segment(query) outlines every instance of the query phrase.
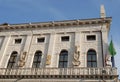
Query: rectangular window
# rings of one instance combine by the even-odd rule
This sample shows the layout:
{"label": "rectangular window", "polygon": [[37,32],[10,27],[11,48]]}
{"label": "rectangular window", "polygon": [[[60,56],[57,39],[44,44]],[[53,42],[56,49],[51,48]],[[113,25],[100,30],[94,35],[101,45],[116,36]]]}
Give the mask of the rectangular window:
{"label": "rectangular window", "polygon": [[87,35],[87,41],[92,41],[96,40],[96,36],[94,35]]}
{"label": "rectangular window", "polygon": [[69,36],[62,36],[61,39],[61,41],[69,41]]}
{"label": "rectangular window", "polygon": [[43,37],[41,38],[37,38],[37,43],[41,43],[45,41],[45,38]]}
{"label": "rectangular window", "polygon": [[22,40],[23,39],[15,39],[15,44],[21,44]]}

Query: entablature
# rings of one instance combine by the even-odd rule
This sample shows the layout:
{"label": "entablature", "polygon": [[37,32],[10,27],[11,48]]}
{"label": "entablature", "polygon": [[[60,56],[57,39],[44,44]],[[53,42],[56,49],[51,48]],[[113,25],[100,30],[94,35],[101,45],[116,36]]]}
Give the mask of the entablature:
{"label": "entablature", "polygon": [[75,26],[88,25],[103,24],[107,24],[108,27],[108,29],[111,22],[111,17],[107,17],[105,18],[98,18],[88,19],[76,20],[72,20],[58,21],[47,22],[33,23],[19,24],[7,24],[9,23],[1,24],[0,27],[0,31],[5,30],[20,29],[29,29],[42,28],[46,28],[57,27],[55,28],[60,27],[67,27],[65,26],[70,27]]}

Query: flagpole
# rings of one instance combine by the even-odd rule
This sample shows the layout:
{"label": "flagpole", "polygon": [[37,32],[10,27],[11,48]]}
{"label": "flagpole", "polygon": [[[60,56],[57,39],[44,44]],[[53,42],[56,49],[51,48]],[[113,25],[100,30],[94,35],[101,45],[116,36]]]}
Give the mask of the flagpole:
{"label": "flagpole", "polygon": [[114,56],[112,56],[111,59],[112,63],[112,67],[115,67],[115,63]]}
{"label": "flagpole", "polygon": [[[114,56],[111,57],[112,67],[115,67],[115,63]],[[112,39],[112,34],[111,36],[111,41]],[[114,54],[113,52],[112,55]]]}

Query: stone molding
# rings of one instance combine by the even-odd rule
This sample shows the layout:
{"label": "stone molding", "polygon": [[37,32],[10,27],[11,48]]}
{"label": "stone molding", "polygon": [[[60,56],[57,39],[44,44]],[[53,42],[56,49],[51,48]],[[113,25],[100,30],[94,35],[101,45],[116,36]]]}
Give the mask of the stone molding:
{"label": "stone molding", "polygon": [[5,23],[7,24],[1,24],[0,26],[0,30],[8,30],[12,29],[10,30],[15,29],[29,29],[34,28],[32,29],[39,28],[44,28],[48,27],[46,28],[53,27],[61,27],[70,26],[68,27],[73,26],[78,26],[85,25],[100,24],[105,24],[103,23],[111,25],[110,24],[112,18],[110,17],[105,17],[107,18],[97,18],[89,19],[75,20],[70,20],[60,21],[48,22],[34,23],[19,24],[11,24]]}

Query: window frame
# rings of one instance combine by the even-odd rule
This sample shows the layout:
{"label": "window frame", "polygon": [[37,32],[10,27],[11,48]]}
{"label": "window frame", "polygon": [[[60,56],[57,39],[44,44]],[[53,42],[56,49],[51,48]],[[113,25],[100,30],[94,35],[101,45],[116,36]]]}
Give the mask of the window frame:
{"label": "window frame", "polygon": [[11,55],[8,61],[7,68],[12,69],[10,68],[15,68],[16,61],[18,53],[17,51],[13,51],[11,54]]}
{"label": "window frame", "polygon": [[[59,59],[58,68],[67,68],[68,66],[67,67],[68,61],[68,51],[66,50],[62,50],[59,55]],[[67,61],[66,59],[67,56]],[[61,59],[62,58],[64,59]]]}
{"label": "window frame", "polygon": [[[92,49],[88,50],[88,52],[87,52],[87,67],[97,67],[97,54],[96,51]],[[91,57],[90,60],[88,60],[88,57]],[[88,66],[88,62],[90,66]],[[94,62],[96,65],[94,66]],[[94,60],[94,58],[96,59]],[[91,52],[93,52],[91,53]],[[90,53],[90,54],[89,53]],[[93,54],[92,53],[93,53]]]}
{"label": "window frame", "polygon": [[[36,51],[33,58],[32,67],[33,68],[39,68],[42,60],[42,51]],[[37,58],[37,60],[34,59]],[[39,59],[40,57],[40,61]],[[34,67],[34,66],[35,66],[36,67]]]}

